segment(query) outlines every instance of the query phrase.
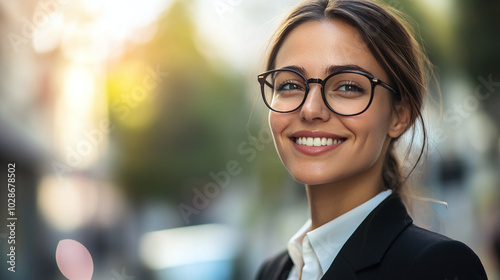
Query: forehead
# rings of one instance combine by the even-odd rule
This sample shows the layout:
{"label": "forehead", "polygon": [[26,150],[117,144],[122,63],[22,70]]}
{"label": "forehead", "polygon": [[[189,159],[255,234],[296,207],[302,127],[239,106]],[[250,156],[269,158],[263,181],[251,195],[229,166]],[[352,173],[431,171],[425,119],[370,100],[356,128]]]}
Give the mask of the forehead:
{"label": "forehead", "polygon": [[378,62],[372,54],[365,43],[360,34],[354,27],[341,20],[335,19],[328,21],[309,21],[298,26],[288,34],[277,54],[276,61],[276,68],[282,68],[288,66],[298,66],[304,68],[306,72],[304,75],[318,77],[328,74],[327,71],[330,66],[339,65],[357,65],[367,70],[380,78],[386,78],[385,74]]}

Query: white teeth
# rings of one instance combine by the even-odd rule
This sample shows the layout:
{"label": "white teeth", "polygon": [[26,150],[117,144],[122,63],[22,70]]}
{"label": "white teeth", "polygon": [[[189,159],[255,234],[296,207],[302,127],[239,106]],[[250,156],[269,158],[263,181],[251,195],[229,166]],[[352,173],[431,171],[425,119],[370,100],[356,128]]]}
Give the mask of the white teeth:
{"label": "white teeth", "polygon": [[299,145],[303,145],[312,147],[313,146],[319,147],[320,146],[327,146],[336,145],[341,143],[345,140],[338,139],[326,138],[298,137],[300,138],[296,138],[296,143]]}
{"label": "white teeth", "polygon": [[314,145],[314,141],[313,138],[309,137],[308,139],[307,137],[307,141],[305,145],[309,146],[313,146]]}
{"label": "white teeth", "polygon": [[314,146],[317,146],[315,147],[321,146],[321,138],[314,138]]}

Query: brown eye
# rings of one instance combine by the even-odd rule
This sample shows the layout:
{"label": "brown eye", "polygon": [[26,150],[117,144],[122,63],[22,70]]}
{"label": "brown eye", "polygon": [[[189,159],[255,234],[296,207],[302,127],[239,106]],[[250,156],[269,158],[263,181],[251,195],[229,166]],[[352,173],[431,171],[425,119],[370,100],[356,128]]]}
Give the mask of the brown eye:
{"label": "brown eye", "polygon": [[364,89],[361,87],[355,84],[347,84],[340,86],[338,89],[338,91],[349,92],[364,92]]}
{"label": "brown eye", "polygon": [[277,90],[279,91],[283,91],[298,90],[303,91],[304,89],[299,85],[295,83],[291,82],[287,82],[280,85]]}

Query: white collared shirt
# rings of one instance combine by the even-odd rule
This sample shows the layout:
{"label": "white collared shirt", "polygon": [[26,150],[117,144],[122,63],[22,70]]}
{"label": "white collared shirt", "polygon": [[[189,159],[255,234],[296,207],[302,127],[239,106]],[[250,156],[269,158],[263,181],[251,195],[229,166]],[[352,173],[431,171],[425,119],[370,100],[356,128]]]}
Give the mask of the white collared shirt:
{"label": "white collared shirt", "polygon": [[304,225],[291,239],[288,244],[288,251],[294,265],[287,280],[315,280],[319,279],[324,275],[343,246],[366,217],[385,199],[392,193],[392,189],[381,192],[371,199],[346,213],[340,216],[316,229],[311,231],[311,220],[309,219]]}

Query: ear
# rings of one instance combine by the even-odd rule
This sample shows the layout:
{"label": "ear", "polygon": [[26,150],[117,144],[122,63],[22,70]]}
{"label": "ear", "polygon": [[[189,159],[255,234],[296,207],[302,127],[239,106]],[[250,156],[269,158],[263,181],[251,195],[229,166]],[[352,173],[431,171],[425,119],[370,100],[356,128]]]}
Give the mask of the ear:
{"label": "ear", "polygon": [[397,138],[403,134],[410,126],[411,112],[411,107],[407,101],[402,101],[396,104],[392,113],[391,119],[391,123],[388,132],[388,136],[392,138]]}

